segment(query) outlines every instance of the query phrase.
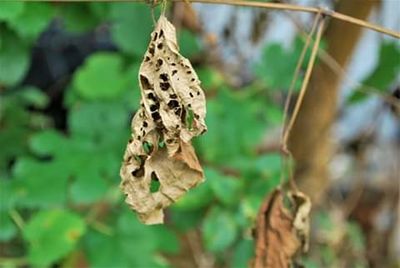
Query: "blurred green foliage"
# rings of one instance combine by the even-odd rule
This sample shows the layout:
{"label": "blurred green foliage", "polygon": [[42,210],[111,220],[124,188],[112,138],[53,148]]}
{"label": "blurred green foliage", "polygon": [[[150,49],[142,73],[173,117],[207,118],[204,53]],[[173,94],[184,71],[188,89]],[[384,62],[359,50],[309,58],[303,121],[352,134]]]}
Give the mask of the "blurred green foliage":
{"label": "blurred green foliage", "polygon": [[[208,96],[207,133],[194,142],[204,167],[207,180],[176,203],[167,213],[166,226],[143,226],[124,203],[118,187],[121,160],[130,131],[130,118],[138,106],[140,97],[137,76],[140,62],[148,43],[153,24],[149,7],[136,3],[57,3],[4,2],[0,4],[0,87],[4,88],[0,101],[0,247],[6,249],[2,254],[0,266],[16,267],[18,263],[40,267],[73,263],[78,255],[91,267],[172,267],[166,256],[179,255],[186,232],[199,230],[206,251],[213,255],[217,263],[233,267],[245,267],[254,252],[251,232],[258,209],[263,199],[279,182],[281,166],[279,154],[258,154],[256,148],[265,133],[281,124],[282,111],[273,101],[272,94],[288,88],[302,44],[298,39],[290,50],[285,50],[279,43],[266,46],[263,60],[254,70],[262,82],[239,91],[226,86],[218,71],[204,65],[195,66]],[[31,62],[32,49],[40,36],[55,21],[61,22],[66,32],[77,35],[106,26],[118,51],[98,51],[89,56],[74,72],[65,90],[63,106],[66,110],[65,129],[56,126],[54,117],[47,110],[52,94],[51,89],[33,87],[23,83]],[[178,33],[183,54],[189,57],[198,55],[202,48],[196,37],[189,31],[183,30]],[[385,88],[388,78],[377,69],[368,81],[375,86]],[[386,50],[394,49],[389,45],[383,45],[380,61],[387,61]],[[267,87],[273,91],[259,90]],[[398,68],[390,65],[393,72]]]}
{"label": "blurred green foliage", "polygon": [[[379,53],[378,62],[375,67],[370,73],[362,82],[362,84],[374,89],[377,93],[381,92],[385,92],[394,82],[398,76],[400,72],[400,46],[394,42],[385,42],[381,45]],[[352,103],[356,103],[366,99],[368,95],[361,93],[362,87],[363,86],[356,88],[354,92],[348,97],[348,102]]]}

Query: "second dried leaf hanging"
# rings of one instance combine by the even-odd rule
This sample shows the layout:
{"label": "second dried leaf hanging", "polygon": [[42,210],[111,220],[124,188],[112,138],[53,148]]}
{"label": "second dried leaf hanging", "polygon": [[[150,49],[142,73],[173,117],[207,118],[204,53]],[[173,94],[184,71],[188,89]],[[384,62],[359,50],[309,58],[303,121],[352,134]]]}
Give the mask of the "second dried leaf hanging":
{"label": "second dried leaf hanging", "polygon": [[151,36],[151,41],[139,70],[139,77],[141,93],[141,106],[132,120],[132,136],[126,148],[120,173],[122,179],[121,187],[126,196],[126,201],[138,214],[141,221],[147,224],[163,223],[163,209],[173,203],[190,189],[203,181],[203,172],[191,143],[192,138],[206,132],[205,117],[206,111],[204,94],[200,86],[200,82],[189,61],[180,54],[174,26],[162,14]]}

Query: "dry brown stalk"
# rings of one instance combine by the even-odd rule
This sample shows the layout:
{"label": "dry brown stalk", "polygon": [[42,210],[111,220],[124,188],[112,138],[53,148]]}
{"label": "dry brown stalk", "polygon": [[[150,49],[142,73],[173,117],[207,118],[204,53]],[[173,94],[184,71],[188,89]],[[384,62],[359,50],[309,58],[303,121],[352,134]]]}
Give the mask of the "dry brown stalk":
{"label": "dry brown stalk", "polygon": [[[304,12],[313,13],[320,13],[324,15],[353,24],[376,31],[400,39],[400,33],[368,22],[367,21],[351,17],[338,12],[333,11],[325,8],[319,7],[308,7],[295,5],[291,4],[277,3],[269,3],[253,1],[229,0],[191,0],[191,2],[205,3],[212,4],[223,4],[239,6],[255,7],[273,9],[280,10],[284,10]],[[182,1],[180,0],[173,0],[176,1]]]}
{"label": "dry brown stalk", "polygon": [[324,17],[319,24],[317,33],[316,37],[311,54],[310,60],[309,60],[305,75],[295,106],[294,110],[284,134],[283,139],[283,150],[287,152],[287,142],[292,128],[295,122],[303,100],[311,75],[314,65],[318,50],[319,43],[320,43],[325,23]]}
{"label": "dry brown stalk", "polygon": [[[170,0],[176,2],[188,2],[197,3],[218,4],[222,4],[238,6],[253,7],[266,8],[270,9],[283,10],[295,11],[313,13],[320,13],[327,16],[343,21],[363,27],[400,39],[400,33],[368,22],[364,20],[359,19],[324,8],[320,7],[312,7],[300,6],[291,4],[273,3],[269,3],[253,1],[227,0]],[[118,0],[114,2],[146,2],[146,0]],[[82,0],[58,0],[58,2],[78,2]],[[87,2],[109,2],[109,0],[87,0]],[[37,0],[40,2],[46,2],[49,0]]]}

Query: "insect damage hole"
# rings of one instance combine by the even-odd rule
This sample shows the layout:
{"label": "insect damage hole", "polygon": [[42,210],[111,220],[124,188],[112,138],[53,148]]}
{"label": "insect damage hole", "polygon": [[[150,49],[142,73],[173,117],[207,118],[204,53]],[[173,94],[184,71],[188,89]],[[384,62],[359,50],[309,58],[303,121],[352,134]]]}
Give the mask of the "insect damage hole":
{"label": "insect damage hole", "polygon": [[152,193],[158,192],[161,185],[160,186],[160,182],[155,172],[153,171],[151,174],[150,191]]}

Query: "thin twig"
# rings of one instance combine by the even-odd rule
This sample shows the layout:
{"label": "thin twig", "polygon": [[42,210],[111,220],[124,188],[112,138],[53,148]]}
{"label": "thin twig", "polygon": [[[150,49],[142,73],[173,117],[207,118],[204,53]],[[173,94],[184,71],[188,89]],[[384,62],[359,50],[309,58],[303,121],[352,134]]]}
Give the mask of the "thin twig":
{"label": "thin twig", "polygon": [[291,84],[288,91],[288,95],[285,102],[283,120],[284,127],[282,129],[281,137],[283,142],[283,139],[286,128],[287,118],[288,112],[290,105],[290,101],[293,94],[294,88],[296,84],[296,82],[300,73],[301,68],[304,61],[305,56],[313,35],[314,35],[318,22],[320,18],[320,14],[318,14],[315,18],[312,27],[310,31],[307,35],[303,48],[295,69],[294,75],[292,79]]}
{"label": "thin twig", "polygon": [[[189,1],[193,3],[221,4],[250,7],[269,8],[267,9],[285,10],[302,12],[315,13],[320,13],[327,16],[363,27],[400,39],[400,33],[393,30],[388,29],[375,24],[371,23],[346,15],[325,8],[319,7],[309,7],[290,4],[275,3],[251,1],[229,0],[170,0],[176,2]],[[114,2],[143,2],[146,0],[117,0]],[[111,0],[85,0],[88,2],[108,2]],[[78,2],[82,0],[58,0],[58,2]],[[43,2],[47,2],[50,0],[37,0]]]}
{"label": "thin twig", "polygon": [[[323,49],[318,49],[318,56],[321,60],[324,63],[339,77],[345,81],[351,84],[354,90],[370,96],[375,96],[400,109],[400,104],[397,98],[394,97],[389,94],[385,94],[380,90],[376,88],[366,85],[356,81],[348,75],[344,69],[327,51]],[[308,35],[302,22],[296,17],[292,16],[292,13],[286,12],[288,18],[292,20],[300,34],[301,39],[306,42]],[[312,44],[315,41],[311,40]]]}
{"label": "thin twig", "polygon": [[[285,143],[284,137],[286,132],[287,126],[287,121],[290,103],[293,92],[303,63],[305,58],[306,53],[310,44],[312,37],[314,34],[317,26],[320,19],[321,14],[316,14],[313,24],[310,31],[307,35],[303,48],[295,69],[294,75],[291,82],[286,99],[284,108],[283,121],[283,125],[281,133],[281,149],[284,153],[282,161],[282,170],[289,170],[290,174],[288,174],[290,178],[292,178],[291,169],[291,163],[287,161],[287,157],[288,153],[287,146]],[[283,182],[284,175],[282,171],[281,176],[281,184]]]}
{"label": "thin twig", "polygon": [[302,86],[298,96],[294,110],[287,127],[285,133],[283,137],[283,149],[287,151],[287,142],[292,128],[296,119],[302,103],[303,99],[305,95],[309,80],[310,80],[311,75],[314,65],[316,57],[318,51],[318,47],[321,40],[323,30],[325,23],[325,19],[323,18],[320,23],[318,29],[316,37],[309,62],[306,71]]}
{"label": "thin twig", "polygon": [[289,183],[293,191],[295,192],[297,191],[297,187],[293,177],[293,173],[291,164],[293,157],[291,151],[287,147],[287,143],[292,129],[295,122],[305,95],[311,75],[314,65],[318,51],[319,44],[321,40],[322,35],[325,24],[325,17],[322,17],[319,24],[318,29],[313,47],[311,53],[310,59],[308,63],[306,71],[300,91],[295,106],[293,113],[285,130],[282,140],[282,150],[287,156],[286,160],[287,166],[289,173]]}
{"label": "thin twig", "polygon": [[[396,31],[385,28],[378,25],[374,24],[355,18],[324,8],[312,7],[300,6],[291,4],[275,3],[251,1],[229,0],[189,0],[192,2],[204,3],[213,4],[223,4],[240,6],[255,7],[272,9],[304,12],[313,13],[320,13],[325,16],[329,16],[333,18],[357,25],[366,28],[400,39],[400,33],[396,32]],[[181,0],[172,0],[175,1],[183,1]]]}

